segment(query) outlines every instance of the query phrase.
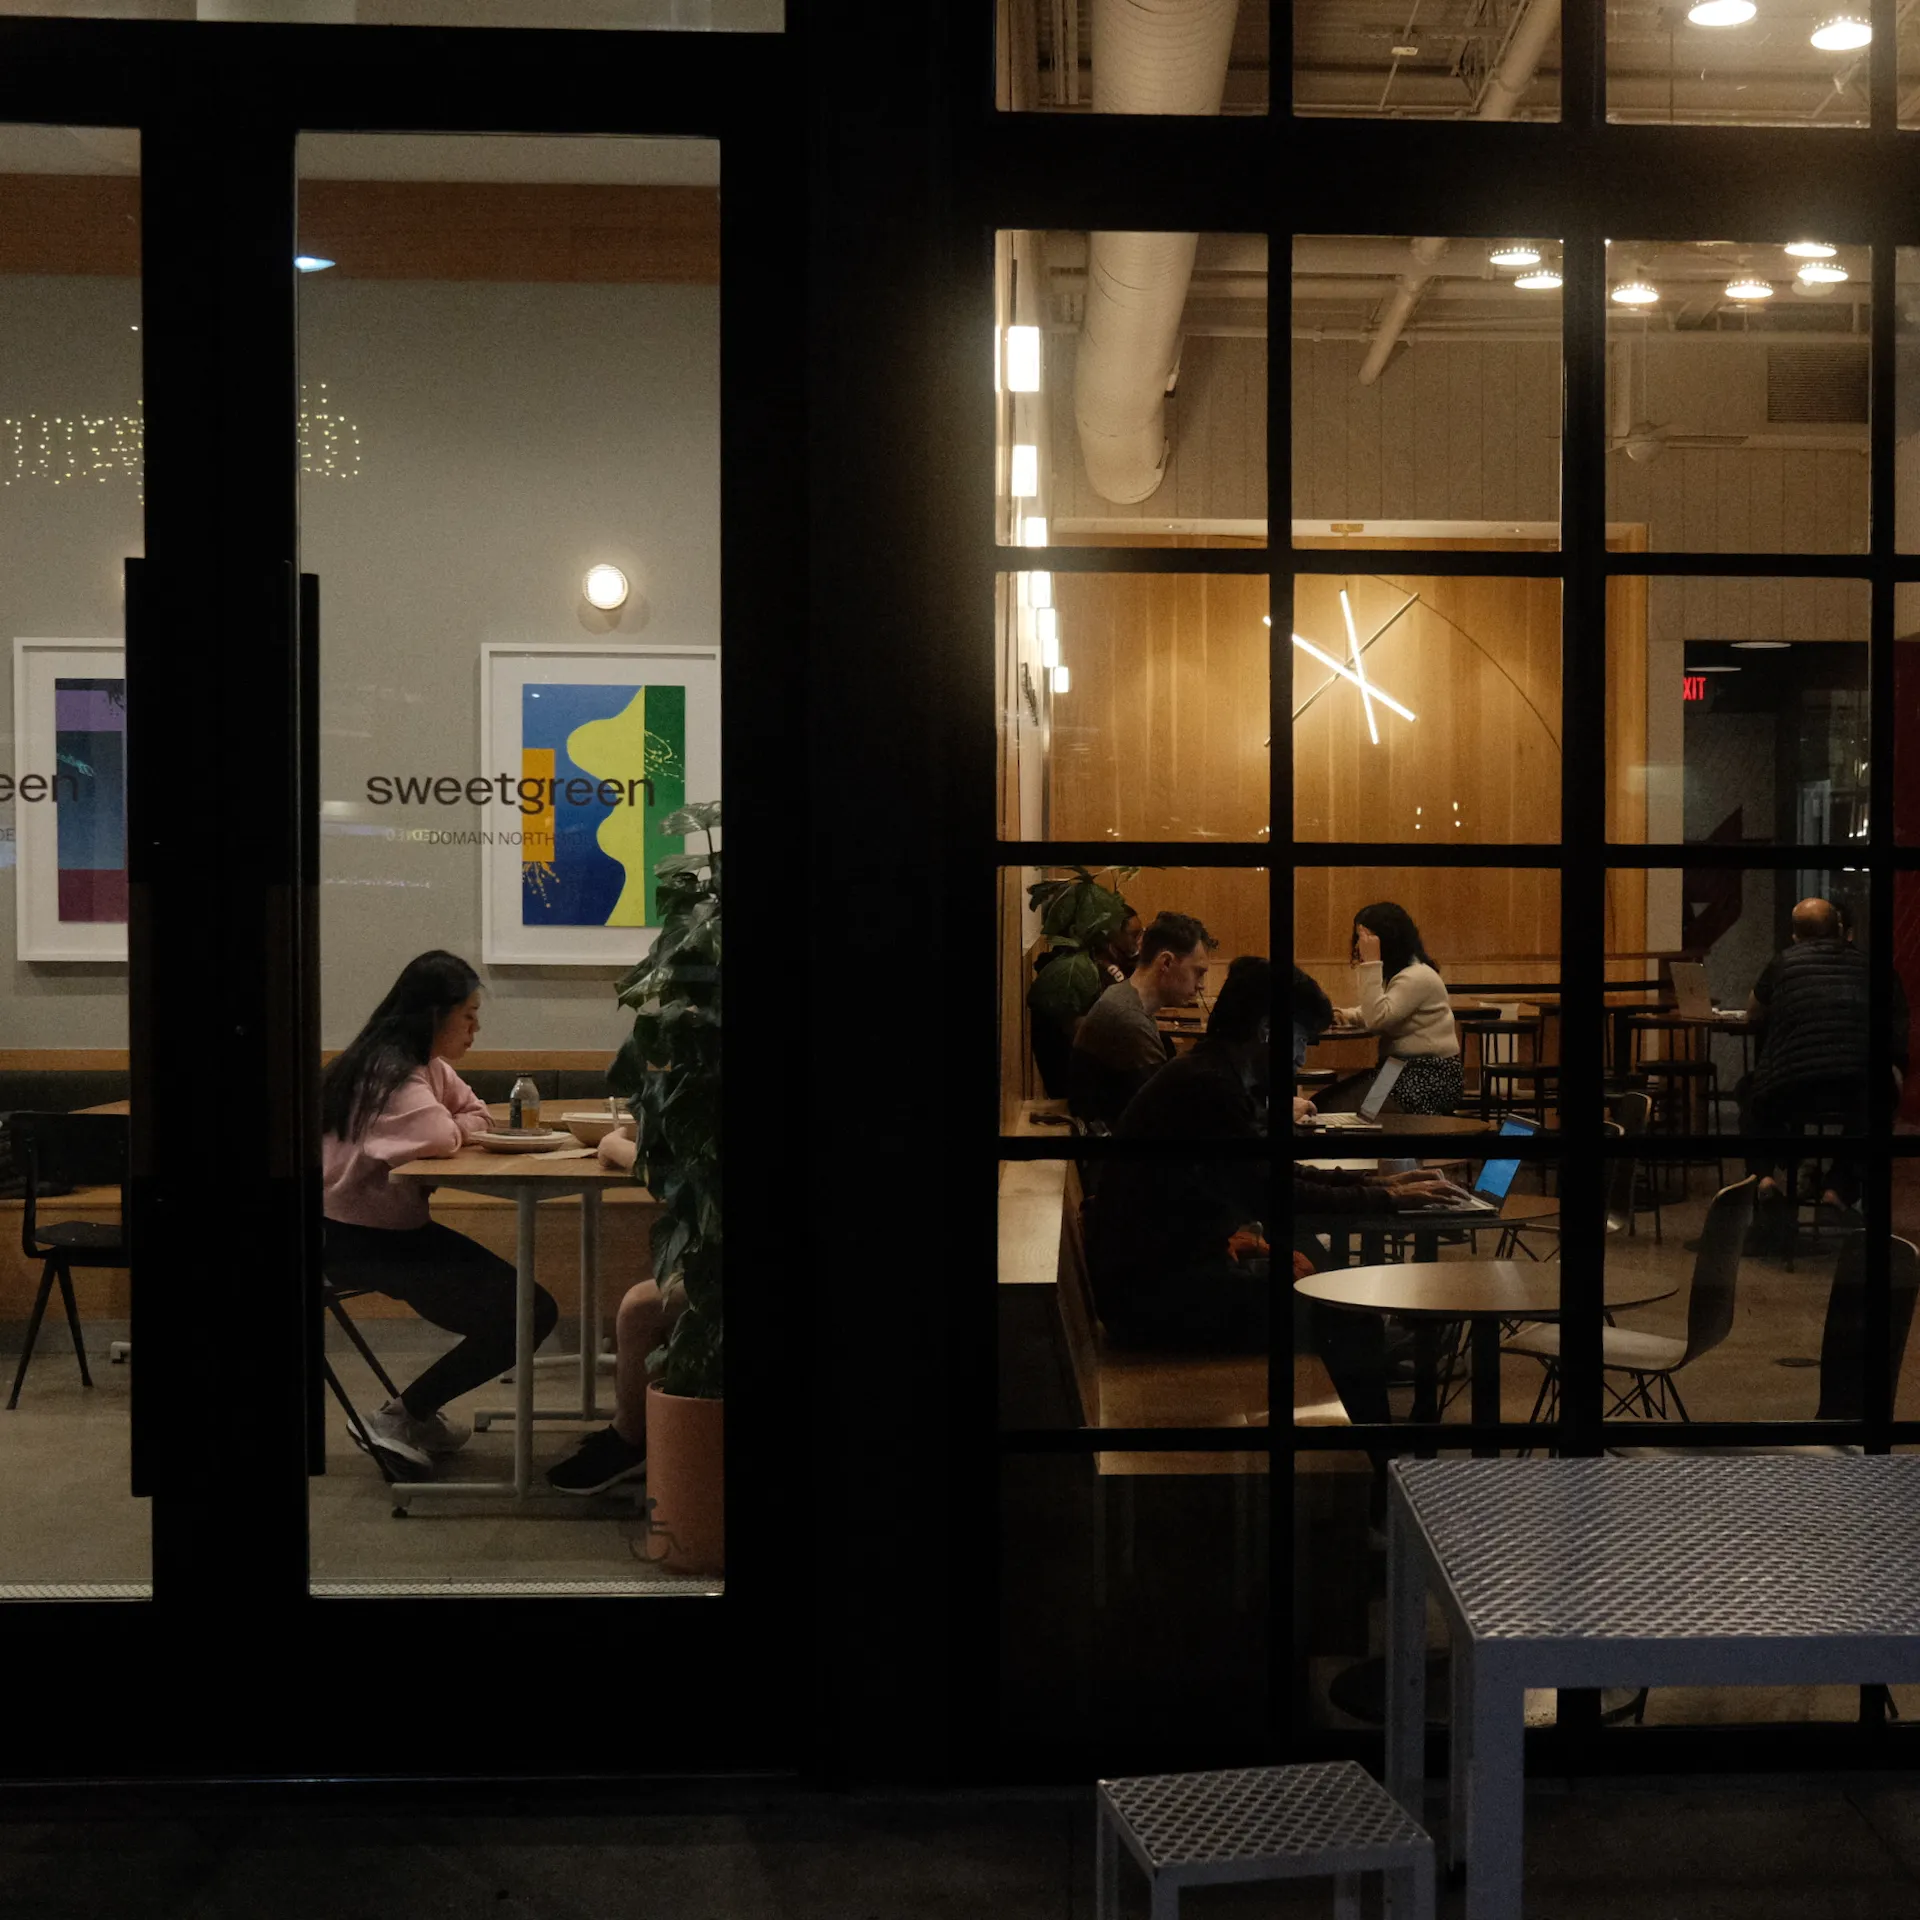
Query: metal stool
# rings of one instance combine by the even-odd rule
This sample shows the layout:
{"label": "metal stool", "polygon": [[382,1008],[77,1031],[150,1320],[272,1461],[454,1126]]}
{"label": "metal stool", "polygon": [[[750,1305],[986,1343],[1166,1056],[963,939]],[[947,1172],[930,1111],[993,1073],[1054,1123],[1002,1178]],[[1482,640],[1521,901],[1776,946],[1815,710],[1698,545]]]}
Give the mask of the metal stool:
{"label": "metal stool", "polygon": [[1099,1782],[1097,1795],[1095,1920],[1119,1920],[1118,1864],[1122,1842],[1149,1879],[1151,1920],[1176,1920],[1182,1888],[1325,1875],[1335,1877],[1335,1920],[1360,1920],[1359,1874],[1383,1873],[1388,1920],[1433,1920],[1435,1884],[1433,1844],[1422,1828],[1357,1763],[1339,1762],[1138,1777]]}

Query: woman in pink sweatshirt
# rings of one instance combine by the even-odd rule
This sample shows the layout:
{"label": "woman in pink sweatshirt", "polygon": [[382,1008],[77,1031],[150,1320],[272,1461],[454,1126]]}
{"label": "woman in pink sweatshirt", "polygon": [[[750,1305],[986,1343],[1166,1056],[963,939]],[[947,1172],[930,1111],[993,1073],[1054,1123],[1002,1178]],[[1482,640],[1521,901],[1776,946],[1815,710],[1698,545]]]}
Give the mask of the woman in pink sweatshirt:
{"label": "woman in pink sweatshirt", "polygon": [[[450,1156],[492,1124],[485,1106],[453,1068],[478,1035],[480,982],[473,969],[455,954],[436,949],[411,960],[358,1036],[325,1071],[322,1091],[325,1273],[335,1287],[373,1290],[404,1302],[424,1319],[463,1338],[366,1423],[373,1444],[419,1468],[465,1444],[471,1429],[444,1416],[443,1406],[512,1366],[515,1353],[515,1272],[511,1263],[429,1217],[427,1188],[389,1181],[390,1169],[412,1160]],[[536,1288],[535,1341],[544,1340],[558,1317],[553,1296]]]}

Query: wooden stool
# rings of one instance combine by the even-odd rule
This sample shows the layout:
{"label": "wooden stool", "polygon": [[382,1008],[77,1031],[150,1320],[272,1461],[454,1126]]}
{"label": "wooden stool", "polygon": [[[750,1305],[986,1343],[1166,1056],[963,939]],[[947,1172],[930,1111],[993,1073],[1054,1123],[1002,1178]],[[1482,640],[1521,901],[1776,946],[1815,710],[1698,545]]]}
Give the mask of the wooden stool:
{"label": "wooden stool", "polygon": [[1119,1920],[1118,1853],[1122,1842],[1149,1879],[1151,1920],[1177,1920],[1180,1892],[1186,1887],[1333,1875],[1336,1920],[1360,1920],[1359,1874],[1384,1874],[1388,1920],[1433,1920],[1435,1884],[1432,1841],[1422,1828],[1357,1763],[1338,1762],[1126,1778],[1097,1784],[1095,1920]]}

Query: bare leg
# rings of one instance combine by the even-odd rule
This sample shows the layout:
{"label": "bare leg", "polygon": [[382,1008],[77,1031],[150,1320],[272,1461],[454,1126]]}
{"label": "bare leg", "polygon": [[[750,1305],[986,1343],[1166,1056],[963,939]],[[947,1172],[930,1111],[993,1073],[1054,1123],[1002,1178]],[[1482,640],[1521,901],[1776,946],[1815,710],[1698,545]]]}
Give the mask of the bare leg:
{"label": "bare leg", "polygon": [[663,1338],[667,1327],[667,1316],[657,1284],[649,1279],[631,1287],[621,1301],[616,1320],[615,1410],[612,1423],[616,1431],[632,1446],[645,1447],[645,1398],[648,1379],[646,1359]]}

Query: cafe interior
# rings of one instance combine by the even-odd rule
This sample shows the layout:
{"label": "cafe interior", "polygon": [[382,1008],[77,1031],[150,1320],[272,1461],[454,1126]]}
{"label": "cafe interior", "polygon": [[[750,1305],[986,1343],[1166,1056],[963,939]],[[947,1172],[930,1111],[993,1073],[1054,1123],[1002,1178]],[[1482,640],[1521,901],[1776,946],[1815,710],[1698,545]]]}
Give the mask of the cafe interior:
{"label": "cafe interior", "polygon": [[[1011,1148],[999,1167],[1002,1417],[1008,1428],[1339,1428],[1355,1424],[1530,1424],[1558,1406],[1560,1061],[1562,971],[1562,282],[1552,238],[1318,235],[1271,247],[1264,235],[1000,233],[998,776],[1000,871],[1000,1123]],[[1602,959],[1606,1165],[1607,1414],[1616,1421],[1807,1422],[1860,1417],[1862,1182],[1892,1185],[1895,1418],[1920,1415],[1920,1365],[1905,1352],[1920,1234],[1920,1184],[1901,1158],[1862,1169],[1814,1144],[1857,1116],[1789,1115],[1757,1225],[1727,1225],[1754,1190],[1746,1155],[1723,1152],[1766,1033],[1748,1000],[1795,933],[1798,902],[1830,901],[1858,962],[1890,928],[1898,982],[1920,989],[1911,875],[1878,898],[1844,851],[1868,832],[1868,582],[1845,577],[1654,572],[1609,558],[1603,709],[1573,716],[1604,737],[1605,882],[1581,931]],[[1405,908],[1442,977],[1462,1075],[1445,1114],[1417,1113],[1392,1165],[1441,1173],[1476,1211],[1318,1216],[1295,1192],[1293,1283],[1274,1281],[1271,1343],[1290,1358],[1118,1340],[1103,1323],[1086,1224],[1130,1166],[1058,1144],[1114,1130],[1076,1105],[1036,983],[1047,965],[1167,911],[1198,917],[1213,939],[1198,998],[1154,1013],[1170,1056],[1191,1052],[1237,955],[1293,964],[1339,1009],[1359,1003],[1354,915],[1382,901]],[[1867,537],[1866,251],[1793,235],[1746,240],[1610,242],[1604,474],[1609,555],[1861,553]],[[1090,1526],[1096,1578],[1085,1619],[1122,1638],[1113,1583],[1164,1607],[1170,1576],[1139,1561],[1175,1538],[1254,1580],[1267,1456],[1134,1446],[1081,1473],[1026,1461],[1016,1497],[1027,1527]],[[1379,1724],[1380,1445],[1294,1455],[1304,1716],[1328,1730]],[[1348,1126],[1395,1043],[1392,1030],[1326,1026],[1285,1085],[1286,1007],[1274,1005],[1268,1103],[1290,1095],[1345,1110],[1336,1126],[1294,1136],[1295,1171],[1380,1169]],[[1607,1712],[1646,1726],[1851,1719],[1853,1689],[1738,1689],[1608,1696]],[[1269,603],[1267,473],[1289,464],[1296,571],[1288,622]],[[1920,539],[1919,417],[1901,413],[1901,545]],[[1055,1707],[1074,1660],[1063,1633],[1022,1674]],[[1740,864],[1737,851],[1814,844],[1839,849],[1820,865]],[[1903,589],[1895,684],[1912,682],[1920,608]],[[1233,1681],[1194,1651],[1167,1691]],[[1900,313],[1920,290],[1920,254],[1900,252]],[[1284,1196],[1252,1230],[1282,1255]],[[1270,405],[1267,368],[1291,365],[1285,412]],[[1920,1117],[1913,1090],[1896,1096],[1896,1130]]]}
{"label": "cafe interior", "polygon": [[[644,1480],[569,1500],[544,1476],[613,1416],[618,1306],[649,1270],[657,1204],[629,1172],[586,1176],[611,1119],[609,1065],[634,1025],[614,986],[646,949],[640,928],[605,924],[608,909],[533,911],[530,873],[564,896],[567,855],[522,870],[544,815],[486,792],[499,770],[553,777],[558,733],[535,745],[533,701],[567,697],[615,714],[614,682],[683,679],[673,805],[717,799],[719,146],[704,141],[320,134],[300,142],[299,298],[302,567],[321,581],[320,792],[322,1039],[329,1060],[352,1040],[409,959],[446,948],[480,973],[479,1034],[458,1069],[504,1128],[516,1082],[532,1084],[559,1185],[521,1221],[514,1157],[466,1151],[460,1180],[433,1186],[430,1216],[515,1265],[525,1250],[560,1316],[533,1363],[533,1421],[513,1369],[445,1409],[472,1438],[433,1470],[356,1445],[355,1428],[455,1342],[396,1298],[339,1290],[326,1303],[323,1468],[309,1479],[312,1593],[715,1592],[723,1555],[705,1542],[695,1570],[673,1565],[647,1520]],[[1,126],[0,144],[0,618],[13,648],[10,765],[117,779],[126,733],[123,566],[143,544],[140,136],[112,128]],[[130,1487],[130,1276],[119,1241],[120,1191],[98,1166],[40,1168],[34,1238],[21,1238],[31,1169],[16,1145],[0,1195],[0,1346],[10,1397],[0,1423],[0,1512],[9,1596],[139,1597],[149,1582],[149,1506]],[[127,1112],[126,856],[117,821],[50,820],[22,779],[0,847],[11,872],[0,892],[0,1107],[11,1115]],[[52,1276],[41,1239],[78,1228],[69,1275]],[[206,768],[203,805],[241,804]]]}

